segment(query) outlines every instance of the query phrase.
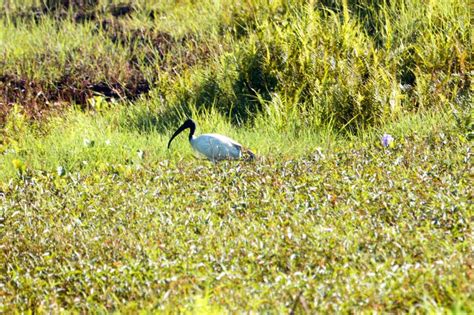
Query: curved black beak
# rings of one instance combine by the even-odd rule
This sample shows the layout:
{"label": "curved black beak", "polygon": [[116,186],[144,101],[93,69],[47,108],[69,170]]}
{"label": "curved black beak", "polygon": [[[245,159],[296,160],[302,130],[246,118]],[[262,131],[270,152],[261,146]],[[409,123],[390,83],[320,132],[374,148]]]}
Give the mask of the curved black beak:
{"label": "curved black beak", "polygon": [[179,134],[183,131],[188,128],[190,128],[189,140],[191,140],[196,128],[195,122],[191,119],[187,119],[175,132],[172,136],[168,143],[168,150],[170,147],[170,145],[173,139]]}

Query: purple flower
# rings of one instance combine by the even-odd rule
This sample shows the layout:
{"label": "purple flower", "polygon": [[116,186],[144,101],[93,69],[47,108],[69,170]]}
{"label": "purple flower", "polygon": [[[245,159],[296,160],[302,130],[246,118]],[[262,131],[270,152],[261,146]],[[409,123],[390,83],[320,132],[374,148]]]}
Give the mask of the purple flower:
{"label": "purple flower", "polygon": [[381,139],[381,142],[384,147],[389,147],[392,143],[394,140],[394,138],[389,134],[384,134]]}

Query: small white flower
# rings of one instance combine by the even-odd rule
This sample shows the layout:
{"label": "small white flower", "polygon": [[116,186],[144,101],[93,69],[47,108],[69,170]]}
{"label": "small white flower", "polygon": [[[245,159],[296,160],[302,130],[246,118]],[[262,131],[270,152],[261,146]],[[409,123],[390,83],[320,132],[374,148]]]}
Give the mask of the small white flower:
{"label": "small white flower", "polygon": [[89,147],[93,147],[95,145],[95,141],[90,139],[85,138],[83,142],[84,144],[84,146]]}
{"label": "small white flower", "polygon": [[59,177],[60,175],[60,177],[65,175],[66,173],[66,172],[63,166],[58,166],[57,169],[57,173]]}

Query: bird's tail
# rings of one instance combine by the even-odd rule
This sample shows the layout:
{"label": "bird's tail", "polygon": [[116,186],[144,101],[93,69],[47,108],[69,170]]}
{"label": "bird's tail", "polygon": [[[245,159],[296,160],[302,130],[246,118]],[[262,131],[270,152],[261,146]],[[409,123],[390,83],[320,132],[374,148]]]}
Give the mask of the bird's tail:
{"label": "bird's tail", "polygon": [[256,156],[255,155],[250,149],[244,148],[242,152],[243,152],[243,157],[245,161],[251,161],[255,160]]}

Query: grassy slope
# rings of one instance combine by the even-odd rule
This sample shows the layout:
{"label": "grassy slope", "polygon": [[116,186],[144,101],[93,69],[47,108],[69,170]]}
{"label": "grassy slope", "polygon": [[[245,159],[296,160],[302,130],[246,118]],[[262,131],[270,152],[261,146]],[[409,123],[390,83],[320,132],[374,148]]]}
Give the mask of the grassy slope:
{"label": "grassy slope", "polygon": [[[471,165],[472,107],[470,103],[471,65],[469,16],[462,1],[432,1],[428,4],[414,0],[402,6],[358,6],[348,0],[348,7],[323,1],[332,11],[281,1],[251,1],[239,6],[228,0],[210,3],[138,1],[132,14],[113,19],[110,8],[104,5],[98,19],[79,23],[71,18],[55,20],[47,16],[36,24],[3,16],[0,43],[6,57],[0,68],[10,79],[28,82],[22,95],[0,85],[2,111],[10,113],[1,125],[0,158],[0,310],[118,310],[132,312],[136,309],[209,312],[253,310],[296,311],[474,311]],[[194,159],[184,136],[174,142],[172,152],[165,150],[169,135],[186,114],[198,119],[199,131],[225,133],[254,149],[259,157],[255,163],[227,162],[216,164]],[[101,97],[91,98],[90,86],[112,86],[124,102]],[[129,103],[138,90],[129,83],[145,79],[150,93]],[[92,112],[71,108],[49,116],[45,112],[69,105],[68,96]],[[386,132],[395,136],[394,147],[382,148],[379,137]],[[96,28],[103,15],[110,27]]]}

